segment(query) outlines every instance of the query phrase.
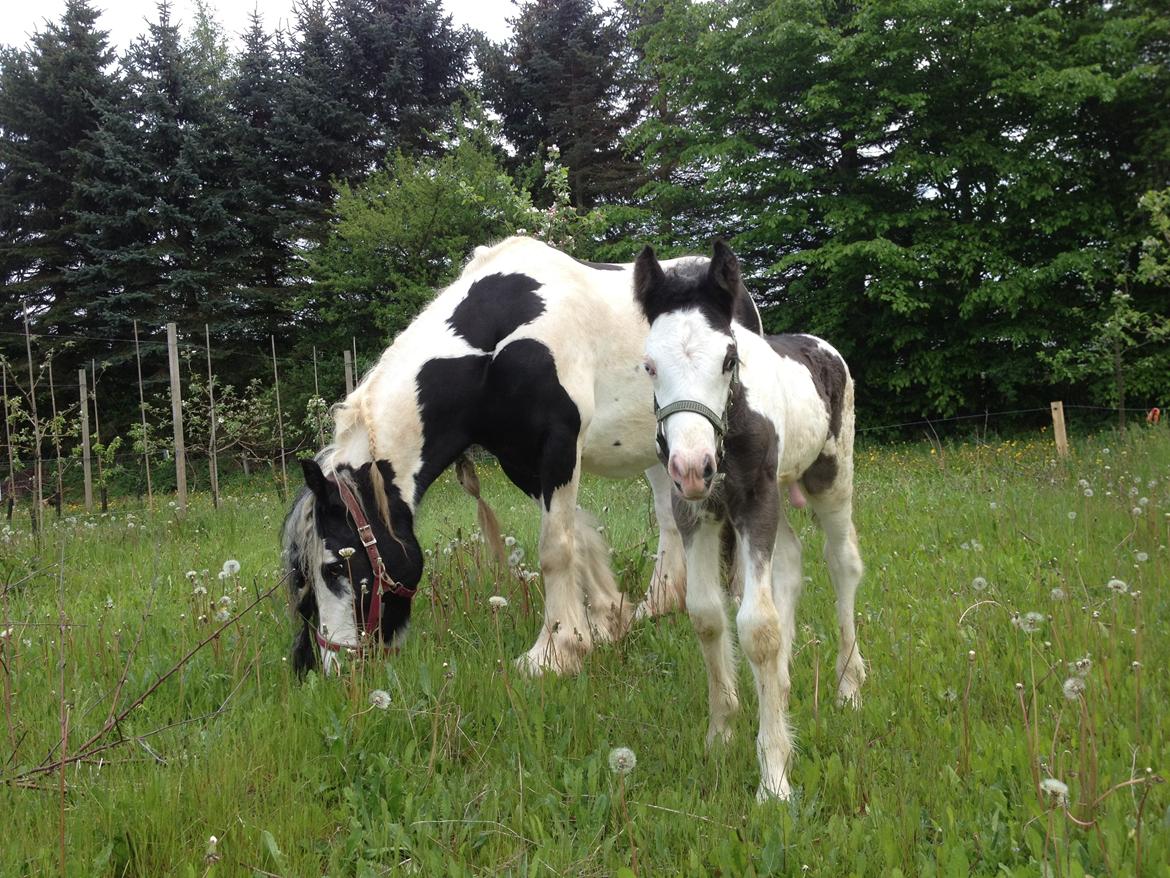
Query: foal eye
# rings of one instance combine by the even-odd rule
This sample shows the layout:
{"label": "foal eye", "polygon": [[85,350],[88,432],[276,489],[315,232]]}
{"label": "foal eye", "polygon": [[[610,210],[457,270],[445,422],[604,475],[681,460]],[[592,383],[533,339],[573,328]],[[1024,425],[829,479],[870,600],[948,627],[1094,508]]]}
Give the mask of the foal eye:
{"label": "foal eye", "polygon": [[726,357],[723,366],[723,372],[725,373],[730,371],[738,364],[738,357],[736,352],[729,352]]}
{"label": "foal eye", "polygon": [[643,366],[647,374],[652,378],[656,376],[656,369],[654,363],[650,358],[646,358],[643,363]]}

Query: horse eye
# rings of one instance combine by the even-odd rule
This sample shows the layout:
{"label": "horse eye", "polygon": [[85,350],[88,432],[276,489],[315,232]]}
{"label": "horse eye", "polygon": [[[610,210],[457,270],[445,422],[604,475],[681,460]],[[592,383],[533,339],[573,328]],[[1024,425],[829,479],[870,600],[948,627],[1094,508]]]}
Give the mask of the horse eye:
{"label": "horse eye", "polygon": [[736,352],[729,352],[723,365],[723,372],[725,373],[731,371],[738,362],[738,357]]}
{"label": "horse eye", "polygon": [[648,375],[652,378],[656,376],[656,369],[653,361],[648,358],[643,361],[643,366]]}

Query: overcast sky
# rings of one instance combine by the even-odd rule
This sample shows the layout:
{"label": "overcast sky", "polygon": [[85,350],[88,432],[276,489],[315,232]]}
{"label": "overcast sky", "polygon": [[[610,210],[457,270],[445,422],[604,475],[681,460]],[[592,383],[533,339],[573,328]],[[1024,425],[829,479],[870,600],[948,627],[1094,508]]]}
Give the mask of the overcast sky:
{"label": "overcast sky", "polygon": [[[43,27],[45,19],[58,20],[65,5],[65,0],[0,0],[0,44],[23,46],[32,32]],[[111,42],[121,50],[146,29],[145,19],[155,20],[158,0],[95,0],[93,7],[105,10],[98,21],[99,27],[109,32]],[[444,7],[458,25],[470,25],[498,41],[509,34],[507,19],[515,16],[516,9],[511,0],[443,0]],[[269,31],[290,19],[293,0],[212,0],[219,21],[232,39],[246,28],[252,8],[258,8]],[[173,17],[185,25],[191,21],[193,3],[189,0],[172,0]]]}

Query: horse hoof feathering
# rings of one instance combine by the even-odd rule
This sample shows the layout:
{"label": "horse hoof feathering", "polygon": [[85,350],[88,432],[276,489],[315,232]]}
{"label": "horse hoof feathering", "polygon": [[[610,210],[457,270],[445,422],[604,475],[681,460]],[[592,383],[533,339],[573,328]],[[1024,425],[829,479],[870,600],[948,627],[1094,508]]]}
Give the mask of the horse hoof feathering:
{"label": "horse hoof feathering", "polygon": [[[305,486],[294,501],[283,528],[284,561],[290,574],[290,598],[298,624],[291,655],[298,674],[315,667],[335,669],[344,655],[399,645],[405,635],[424,563],[413,520],[428,487],[456,460],[460,484],[477,499],[484,536],[495,548],[498,528],[480,493],[466,450],[475,444],[494,454],[507,477],[541,506],[539,553],[546,605],[540,636],[517,663],[528,673],[576,673],[594,643],[620,639],[633,619],[667,614],[683,606],[686,582],[683,542],[671,511],[671,479],[656,458],[651,380],[633,365],[641,358],[649,326],[633,293],[634,265],[586,264],[531,238],[512,237],[495,246],[478,248],[459,278],[435,298],[394,341],[347,399],[336,408],[333,443],[303,464]],[[658,550],[646,597],[635,608],[617,588],[605,543],[592,518],[576,509],[581,472],[623,479],[643,473],[651,484],[659,527]],[[749,335],[761,332],[759,313],[741,284],[731,305],[734,323]],[[706,270],[707,258],[687,257],[663,263],[689,272]]]}
{"label": "horse hoof feathering", "polygon": [[735,658],[719,574],[724,528],[733,528],[734,565],[743,590],[736,617],[740,646],[752,667],[759,707],[757,750],[761,779],[756,799],[789,798],[788,767],[794,751],[786,715],[790,688],[789,665],[795,638],[795,610],[802,584],[800,544],[785,515],[784,492],[793,507],[810,506],[825,534],[825,556],[836,593],[839,643],[836,667],[838,703],[858,706],[866,669],[855,637],[854,598],[863,569],[852,518],[854,417],[852,380],[842,356],[827,343],[810,335],[761,336],[734,322],[735,300],[742,283],[738,260],[727,246],[718,241],[708,265],[659,263],[648,246],[637,259],[634,276],[635,294],[649,324],[643,367],[653,383],[657,449],[674,486],[673,512],[685,549],[686,606],[700,643],[707,669],[710,719],[708,743],[730,736],[730,721],[737,708]]}

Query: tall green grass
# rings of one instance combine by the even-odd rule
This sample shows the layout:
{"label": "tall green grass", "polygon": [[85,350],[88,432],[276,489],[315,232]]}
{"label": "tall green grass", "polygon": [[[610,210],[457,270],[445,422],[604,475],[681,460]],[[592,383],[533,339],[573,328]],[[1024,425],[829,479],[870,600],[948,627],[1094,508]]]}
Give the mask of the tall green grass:
{"label": "tall green grass", "polygon": [[[755,805],[754,700],[749,671],[740,669],[742,712],[729,745],[705,752],[706,696],[702,660],[685,614],[638,625],[622,643],[597,649],[577,678],[523,679],[510,662],[533,642],[540,620],[540,580],[496,574],[483,561],[471,503],[446,476],[423,503],[419,537],[431,554],[408,645],[396,656],[347,665],[342,677],[295,682],[284,659],[291,633],[281,590],[240,612],[277,581],[281,501],[270,493],[236,494],[216,511],[200,496],[184,518],[169,508],[118,507],[106,517],[73,513],[35,543],[24,529],[0,530],[4,723],[0,741],[0,875],[300,875],[628,874],[806,875],[1170,875],[1170,796],[1158,780],[1167,767],[1169,632],[1170,439],[1162,429],[1081,440],[1067,463],[1040,442],[862,449],[857,460],[857,520],[867,571],[858,600],[860,639],[870,670],[861,711],[835,709],[833,600],[814,523],[804,512],[789,512],[805,546],[806,593],[799,614],[791,716],[799,741],[792,802]],[[581,501],[604,521],[622,586],[636,599],[646,585],[654,546],[649,490],[642,484],[588,480]],[[529,566],[536,566],[537,509],[488,466],[484,489]],[[607,755],[620,745],[635,751],[637,767],[625,778],[611,772]],[[237,620],[180,664],[219,624],[217,616]],[[239,576],[218,578],[226,559],[239,560]],[[370,702],[375,689],[390,694],[385,710]],[[507,609],[491,611],[492,594],[507,597]],[[125,709],[173,670],[137,708]]]}

